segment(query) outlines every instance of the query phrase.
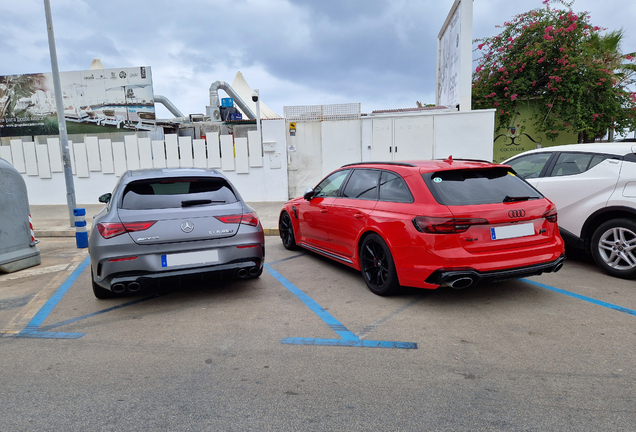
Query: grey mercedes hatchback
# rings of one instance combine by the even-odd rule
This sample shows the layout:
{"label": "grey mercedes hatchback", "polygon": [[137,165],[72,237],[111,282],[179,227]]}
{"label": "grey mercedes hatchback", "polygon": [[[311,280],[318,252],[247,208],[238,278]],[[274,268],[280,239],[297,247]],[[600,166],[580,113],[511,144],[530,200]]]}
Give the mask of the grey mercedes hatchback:
{"label": "grey mercedes hatchback", "polygon": [[216,272],[242,278],[256,278],[262,274],[264,259],[264,233],[256,212],[246,204],[228,179],[216,170],[178,168],[128,171],[122,175],[112,192],[98,197],[106,206],[95,216],[89,238],[89,253],[91,260],[92,285],[95,296],[100,299],[136,292],[150,285],[178,284],[184,279],[204,277]]}

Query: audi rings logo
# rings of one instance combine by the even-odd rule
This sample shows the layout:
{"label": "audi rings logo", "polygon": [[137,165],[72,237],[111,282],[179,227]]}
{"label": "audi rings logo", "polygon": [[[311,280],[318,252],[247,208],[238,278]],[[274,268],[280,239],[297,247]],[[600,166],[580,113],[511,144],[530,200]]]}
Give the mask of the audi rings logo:
{"label": "audi rings logo", "polygon": [[194,226],[192,222],[186,220],[186,221],[183,222],[180,227],[183,232],[188,233],[192,232],[194,228]]}
{"label": "audi rings logo", "polygon": [[526,214],[525,210],[521,209],[517,209],[519,210],[510,210],[508,213],[508,214],[510,218],[517,218],[524,217]]}

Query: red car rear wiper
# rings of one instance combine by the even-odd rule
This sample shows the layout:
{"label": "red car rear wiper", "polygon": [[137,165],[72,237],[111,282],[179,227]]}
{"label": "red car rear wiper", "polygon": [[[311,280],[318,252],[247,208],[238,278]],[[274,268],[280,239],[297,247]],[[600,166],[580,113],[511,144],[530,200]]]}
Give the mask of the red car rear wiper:
{"label": "red car rear wiper", "polygon": [[506,202],[513,202],[526,201],[532,199],[536,199],[536,197],[525,196],[513,197],[506,195],[504,199],[503,200],[504,204]]}

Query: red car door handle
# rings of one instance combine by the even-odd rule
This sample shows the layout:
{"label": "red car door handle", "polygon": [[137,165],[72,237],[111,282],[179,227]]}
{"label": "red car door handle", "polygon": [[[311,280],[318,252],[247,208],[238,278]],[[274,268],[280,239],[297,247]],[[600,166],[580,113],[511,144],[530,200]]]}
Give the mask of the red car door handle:
{"label": "red car door handle", "polygon": [[354,218],[358,219],[362,219],[364,216],[363,214],[359,213],[355,214],[354,213]]}
{"label": "red car door handle", "polygon": [[325,208],[321,208],[320,212],[323,213],[327,213],[327,209]]}

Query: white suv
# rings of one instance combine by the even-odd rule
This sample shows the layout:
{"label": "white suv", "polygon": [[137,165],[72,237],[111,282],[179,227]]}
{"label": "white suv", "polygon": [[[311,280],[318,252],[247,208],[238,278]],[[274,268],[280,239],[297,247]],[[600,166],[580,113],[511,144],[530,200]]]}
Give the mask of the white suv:
{"label": "white suv", "polygon": [[528,151],[503,162],[513,168],[517,174],[526,180],[557,205],[560,233],[568,246],[582,248],[591,253],[598,266],[610,275],[623,278],[636,278],[636,146],[632,143],[596,143],[555,146]]}

